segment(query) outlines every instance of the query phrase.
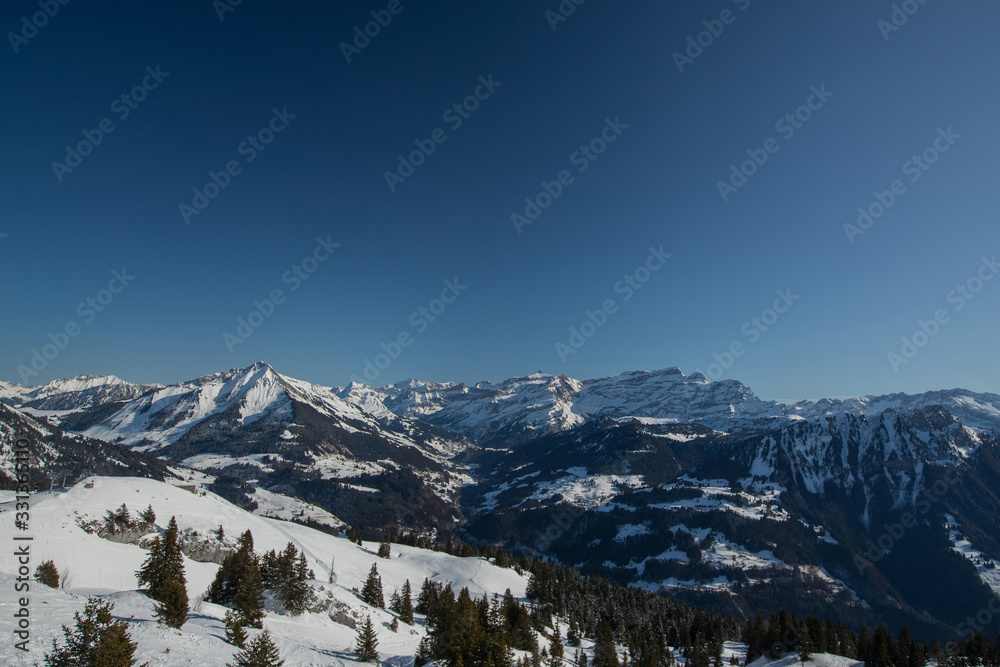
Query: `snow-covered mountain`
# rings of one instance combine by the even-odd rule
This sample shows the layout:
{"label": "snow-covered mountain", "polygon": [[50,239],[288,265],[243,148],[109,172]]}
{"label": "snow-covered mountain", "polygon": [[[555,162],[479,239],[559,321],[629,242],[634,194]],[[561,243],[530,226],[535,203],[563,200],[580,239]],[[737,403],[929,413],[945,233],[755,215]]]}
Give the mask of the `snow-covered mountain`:
{"label": "snow-covered mountain", "polygon": [[[586,380],[537,373],[499,383],[460,384],[411,381],[385,386],[324,387],[284,376],[263,363],[169,386],[148,386],[137,396],[79,402],[67,410],[44,409],[21,400],[22,409],[74,431],[201,470],[213,477],[212,489],[246,507],[268,505],[288,514],[286,497],[347,523],[377,530],[433,530],[555,558],[633,585],[671,593],[720,610],[735,602],[748,613],[764,612],[776,600],[797,611],[870,621],[886,619],[931,633],[960,622],[947,594],[935,597],[907,582],[924,580],[943,567],[953,574],[944,584],[975,600],[990,589],[985,580],[951,550],[930,546],[948,539],[946,514],[962,525],[962,533],[976,553],[1000,560],[1000,397],[961,390],[791,402],[764,401],[737,380],[714,382],[673,369]],[[52,402],[114,383],[83,380],[31,389],[6,386],[4,392]],[[920,525],[907,532],[899,550],[883,553],[885,525],[895,525],[902,513],[925,507]],[[872,567],[856,565],[859,554]]]}
{"label": "snow-covered mountain", "polygon": [[39,411],[73,411],[91,408],[112,402],[133,399],[161,385],[139,385],[130,383],[112,375],[85,375],[66,379],[58,379],[41,386],[28,388],[15,384],[0,382],[0,402],[16,407],[30,408]]}
{"label": "snow-covered mountain", "polygon": [[450,460],[471,445],[466,439],[425,422],[397,416],[383,407],[370,410],[340,398],[332,389],[281,375],[261,361],[249,367],[222,372],[167,386],[154,385],[142,387],[89,377],[17,392],[30,399],[20,402],[20,409],[76,433],[150,454],[221,477],[220,483],[234,487],[228,498],[250,504],[243,480],[320,505],[350,523],[375,527],[396,524],[422,529],[451,526],[461,516],[454,498],[458,488],[470,480],[465,466]]}
{"label": "snow-covered mountain", "polygon": [[917,395],[899,394],[842,399],[805,400],[789,404],[759,399],[748,386],[734,380],[710,381],[699,372],[687,377],[679,368],[654,371],[634,371],[600,379],[580,380],[540,373],[509,379],[501,383],[482,382],[475,385],[413,381],[376,387],[354,384],[337,391],[342,398],[359,405],[382,406],[399,415],[424,419],[486,444],[512,444],[549,433],[565,431],[594,419],[635,417],[671,423],[695,423],[724,431],[761,425],[768,420],[814,418],[837,413],[874,415],[891,408],[918,408],[941,405],[963,420],[969,426],[1000,429],[1000,395],[978,394],[960,389],[930,392]]}

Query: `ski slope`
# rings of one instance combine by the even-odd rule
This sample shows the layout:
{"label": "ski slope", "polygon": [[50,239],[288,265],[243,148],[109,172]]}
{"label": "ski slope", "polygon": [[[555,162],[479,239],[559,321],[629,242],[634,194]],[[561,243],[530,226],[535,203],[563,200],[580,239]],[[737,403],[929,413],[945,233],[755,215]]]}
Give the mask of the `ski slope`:
{"label": "ski slope", "polygon": [[[32,581],[30,600],[32,650],[28,655],[12,647],[12,620],[16,605],[14,587],[17,564],[13,551],[14,516],[11,492],[0,492],[0,540],[4,545],[0,561],[0,665],[39,665],[62,624],[72,624],[73,612],[82,610],[88,594],[102,595],[115,602],[115,615],[132,619],[132,637],[139,643],[138,658],[153,665],[221,666],[231,659],[235,648],[223,642],[225,608],[204,602],[179,631],[155,623],[152,602],[139,592],[135,575],[148,553],[138,546],[112,542],[85,532],[76,520],[101,519],[124,502],[135,513],[151,504],[161,529],[175,515],[181,533],[197,530],[200,535],[213,535],[222,523],[227,543],[235,540],[244,530],[251,529],[257,553],[283,549],[290,541],[303,551],[318,580],[312,583],[359,617],[370,613],[378,631],[380,659],[384,664],[409,665],[425,630],[421,624],[412,627],[401,624],[397,634],[389,629],[393,614],[367,606],[351,588],[360,588],[373,563],[378,564],[386,599],[408,579],[416,596],[425,577],[451,585],[456,591],[466,586],[474,596],[510,591],[522,599],[528,579],[512,570],[495,567],[482,558],[456,558],[443,553],[393,545],[391,560],[376,557],[377,543],[358,544],[299,525],[251,514],[212,494],[198,495],[177,487],[144,478],[89,478],[63,493],[33,495],[30,530],[22,534],[33,535],[31,569],[51,558],[66,581],[63,589],[53,590]],[[271,631],[287,667],[354,664],[355,630],[332,621],[326,612],[289,616],[270,610],[264,627]],[[192,607],[214,577],[219,565],[184,560]],[[336,584],[328,584],[331,559],[335,561]]]}

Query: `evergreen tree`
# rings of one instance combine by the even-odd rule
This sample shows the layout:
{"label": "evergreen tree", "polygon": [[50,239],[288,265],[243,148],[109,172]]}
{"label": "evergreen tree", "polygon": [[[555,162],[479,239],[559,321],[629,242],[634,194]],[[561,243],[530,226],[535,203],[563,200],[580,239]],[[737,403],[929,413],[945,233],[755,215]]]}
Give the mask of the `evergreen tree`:
{"label": "evergreen tree", "polygon": [[220,524],[218,529],[217,532],[217,538],[219,542],[223,542],[224,540],[224,529],[222,524]]}
{"label": "evergreen tree", "polygon": [[146,585],[149,597],[157,602],[156,615],[160,621],[171,627],[180,628],[186,620],[189,607],[182,553],[179,542],[179,533],[175,517],[172,517],[162,538],[158,535],[154,540],[146,560],[136,575],[140,585]]}
{"label": "evergreen tree", "polygon": [[436,588],[429,578],[425,578],[418,596],[415,611],[422,614],[428,614],[429,610],[436,598]]}
{"label": "evergreen tree", "polygon": [[264,615],[264,589],[257,561],[253,554],[250,555],[238,561],[234,579],[235,589],[232,601],[232,607],[239,615],[245,626],[261,629]]}
{"label": "evergreen tree", "polygon": [[417,651],[414,657],[414,667],[422,667],[428,663],[433,657],[429,638],[425,636],[419,642]]}
{"label": "evergreen tree", "polygon": [[51,588],[59,588],[59,574],[53,560],[49,560],[40,564],[36,569],[34,576],[35,580]]}
{"label": "evergreen tree", "polygon": [[388,559],[391,558],[391,546],[389,542],[385,541],[380,544],[377,555],[382,558]]}
{"label": "evergreen tree", "polygon": [[572,646],[579,647],[581,638],[579,632],[578,626],[574,618],[570,623],[567,635],[567,643]]}
{"label": "evergreen tree", "polygon": [[392,632],[397,632],[399,627],[399,623],[398,618],[394,617],[393,618],[390,624],[390,628]]}
{"label": "evergreen tree", "polygon": [[129,509],[124,502],[112,515],[112,520],[118,527],[126,528],[132,525],[132,521]]}
{"label": "evergreen tree", "polygon": [[398,612],[402,621],[412,626],[414,622],[414,611],[412,601],[411,586],[409,580],[406,580],[402,588],[399,605],[400,608]]}
{"label": "evergreen tree", "polygon": [[558,624],[557,623],[553,633],[553,637],[550,643],[549,652],[549,667],[562,667],[563,663],[564,647],[559,634]]}
{"label": "evergreen tree", "polygon": [[54,639],[52,652],[45,655],[45,667],[130,667],[135,665],[134,653],[137,645],[129,635],[127,622],[112,617],[113,603],[92,597],[87,600],[83,614],[75,612],[75,630],[63,625],[65,645],[60,647]]}
{"label": "evergreen tree", "polygon": [[377,662],[378,658],[378,641],[370,615],[365,618],[357,632],[355,652],[361,662]]}
{"label": "evergreen tree", "polygon": [[612,628],[607,621],[601,621],[597,628],[596,639],[593,661],[593,667],[619,667],[619,665]]}
{"label": "evergreen tree", "polygon": [[234,663],[227,663],[227,667],[282,667],[284,660],[280,659],[280,654],[268,631],[264,631],[252,640],[248,647],[234,655]]}
{"label": "evergreen tree", "polygon": [[145,509],[140,512],[139,517],[141,521],[151,526],[155,524],[156,519],[156,515],[150,503]]}
{"label": "evergreen tree", "polygon": [[240,623],[237,615],[231,611],[227,611],[225,617],[225,641],[241,649],[246,648],[247,635],[243,627]]}
{"label": "evergreen tree", "polygon": [[159,584],[163,579],[164,564],[163,551],[163,540],[161,536],[157,535],[153,540],[150,546],[146,559],[140,569],[135,574],[140,587],[144,586],[147,590],[147,594],[155,586]]}
{"label": "evergreen tree", "polygon": [[803,627],[799,640],[799,649],[798,656],[799,660],[803,665],[812,658],[813,643],[807,627]]}
{"label": "evergreen tree", "polygon": [[160,588],[159,593],[161,597],[154,607],[154,616],[162,623],[170,627],[179,628],[186,622],[189,609],[189,601],[185,586],[180,581],[172,580]]}
{"label": "evergreen tree", "polygon": [[293,615],[302,614],[306,609],[310,600],[312,590],[308,583],[314,576],[308,565],[304,551],[302,551],[295,563],[293,570],[293,577],[286,592],[287,602],[287,607]]}
{"label": "evergreen tree", "polygon": [[377,565],[373,564],[361,592],[362,598],[370,605],[379,608],[385,608],[383,589],[381,579],[377,570]]}
{"label": "evergreen tree", "polygon": [[218,604],[231,607],[238,615],[242,624],[249,627],[260,628],[264,614],[263,610],[264,590],[263,581],[257,557],[253,550],[253,534],[247,529],[239,539],[237,551],[225,558],[206,594],[205,600]]}

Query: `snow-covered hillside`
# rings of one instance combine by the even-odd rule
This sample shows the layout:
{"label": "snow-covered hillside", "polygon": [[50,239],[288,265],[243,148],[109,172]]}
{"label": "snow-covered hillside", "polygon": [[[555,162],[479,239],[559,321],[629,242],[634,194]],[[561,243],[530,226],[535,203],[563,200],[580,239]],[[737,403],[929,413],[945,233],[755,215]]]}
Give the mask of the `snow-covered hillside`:
{"label": "snow-covered hillside", "polygon": [[[377,564],[387,596],[409,579],[416,592],[426,576],[479,596],[510,590],[516,597],[524,597],[527,579],[510,569],[498,568],[480,558],[461,558],[393,544],[391,560],[376,557],[377,543],[360,545],[299,525],[249,514],[213,494],[197,495],[178,487],[146,479],[97,477],[86,480],[64,493],[38,494],[32,497],[31,526],[32,572],[37,564],[52,559],[66,581],[58,591],[33,583],[30,594],[32,619],[31,654],[26,656],[8,641],[0,644],[0,665],[29,665],[40,660],[63,624],[72,622],[72,612],[81,610],[88,594],[104,595],[116,603],[115,614],[133,618],[132,634],[139,644],[139,658],[153,665],[222,665],[232,657],[233,647],[222,641],[224,608],[204,602],[179,631],[152,622],[152,603],[137,590],[135,574],[147,555],[139,546],[115,543],[85,532],[76,521],[101,518],[124,502],[136,510],[152,505],[161,529],[175,515],[181,533],[193,531],[208,536],[222,524],[228,537],[252,530],[256,551],[281,550],[290,542],[303,551],[318,580],[312,584],[329,592],[331,598],[360,616],[371,614],[378,630],[380,657],[385,664],[408,665],[424,632],[423,626],[400,626],[398,633],[390,630],[391,613],[367,606],[351,588],[360,588],[372,564]],[[292,617],[271,611],[263,624],[274,636],[288,667],[353,663],[355,631],[331,620],[325,612]],[[15,603],[12,592],[17,563],[11,548],[5,548],[0,559],[0,630],[9,638]],[[202,563],[184,559],[191,600],[207,589],[219,565]],[[15,531],[11,492],[0,492],[0,541],[10,546]],[[328,584],[331,561],[335,563],[336,584]]]}

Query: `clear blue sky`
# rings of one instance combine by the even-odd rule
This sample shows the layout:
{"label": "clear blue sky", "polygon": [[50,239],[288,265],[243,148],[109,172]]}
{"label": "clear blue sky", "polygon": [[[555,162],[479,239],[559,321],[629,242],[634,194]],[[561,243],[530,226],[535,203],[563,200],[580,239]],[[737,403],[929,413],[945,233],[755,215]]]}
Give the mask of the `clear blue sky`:
{"label": "clear blue sky", "polygon": [[[987,282],[962,308],[949,292],[981,271],[981,257],[1000,253],[996,63],[1000,62],[1000,6],[991,0],[929,0],[897,30],[879,29],[893,12],[891,2],[685,2],[588,0],[552,30],[557,1],[400,2],[387,25],[347,62],[342,45],[391,3],[243,2],[221,18],[210,0],[169,3],[68,3],[35,32],[22,22],[40,10],[36,1],[3,3],[0,72],[4,85],[0,279],[4,284],[0,378],[21,382],[20,367],[70,323],[80,329],[28,383],[85,373],[112,373],[133,381],[171,382],[264,360],[283,373],[331,386],[345,383],[402,333],[409,344],[376,378],[375,385],[411,377],[472,382],[542,371],[582,378],[672,366],[703,371],[736,342],[744,353],[714,375],[741,379],[767,399],[955,388],[1000,392],[997,349],[1000,279]],[[906,191],[852,244],[844,227],[898,178]],[[510,217],[567,169],[572,180],[534,223],[517,230]],[[446,139],[404,182],[388,187],[385,174],[439,127]],[[724,202],[717,184],[771,137],[776,152]],[[615,301],[605,324],[564,360],[555,347],[608,299]],[[237,174],[189,223],[178,209],[232,160]],[[947,319],[910,360],[894,369],[887,358],[940,309]],[[285,299],[243,343],[223,337],[277,288]],[[115,127],[71,173],[53,165],[107,118]],[[960,134],[915,183],[903,164],[935,143],[940,128]],[[672,255],[630,299],[624,282],[659,246]],[[293,268],[315,252],[318,236],[341,245],[298,288]],[[419,316],[455,277],[465,288],[432,323]],[[679,72],[675,55],[708,27],[723,31]],[[797,299],[765,332],[753,325],[787,287]],[[284,126],[260,152],[245,142],[287,107]],[[811,100],[815,108],[793,133],[775,123]],[[602,135],[615,140],[594,161],[573,152]],[[117,294],[102,291],[122,266],[135,278]],[[478,91],[467,117],[445,111]],[[142,102],[120,98],[145,80]],[[85,300],[111,299],[98,315]],[[824,86],[832,98],[809,97]]]}

